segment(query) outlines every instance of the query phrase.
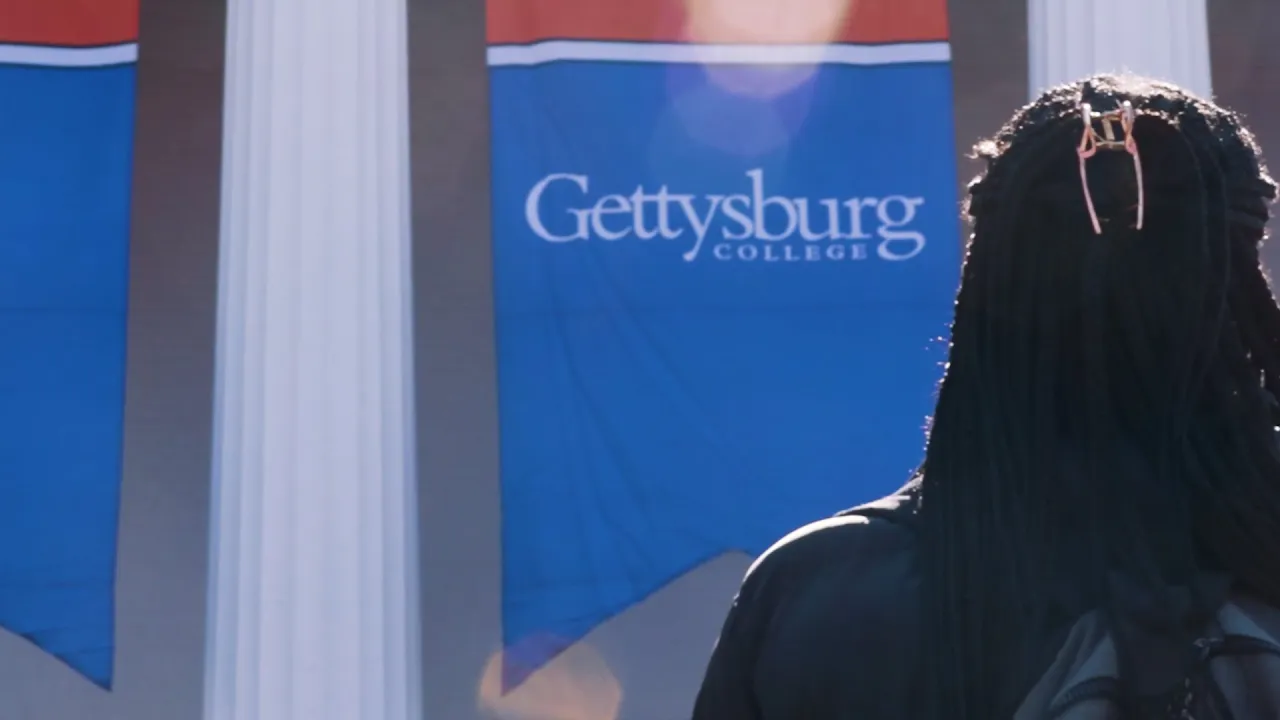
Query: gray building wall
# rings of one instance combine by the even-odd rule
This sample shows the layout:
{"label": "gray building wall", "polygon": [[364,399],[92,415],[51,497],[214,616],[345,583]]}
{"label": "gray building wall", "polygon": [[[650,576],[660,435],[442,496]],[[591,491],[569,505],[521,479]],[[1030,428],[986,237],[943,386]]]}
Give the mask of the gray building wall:
{"label": "gray building wall", "polygon": [[[1275,80],[1280,76],[1280,41],[1280,4],[1267,0],[1208,0],[1214,92],[1218,102],[1241,113],[1271,159],[1271,172],[1280,176],[1280,94],[1276,90]],[[1269,268],[1280,268],[1280,240],[1264,247],[1264,261]],[[1277,224],[1273,219],[1270,232],[1276,233]]]}
{"label": "gray building wall", "polygon": [[[7,720],[198,720],[201,712],[224,19],[224,0],[143,0],[136,159],[125,481],[120,548],[118,682],[113,694],[98,690],[22,641],[0,632],[0,718]],[[498,480],[489,230],[487,111],[483,3],[478,0],[410,0],[417,358],[426,667],[423,680],[429,719],[466,720],[494,717],[480,710],[485,665],[499,646]],[[538,720],[612,720],[604,712],[620,694],[623,720],[676,720],[686,716],[704,660],[748,558],[726,557],[707,565],[597,630],[546,675],[553,682],[577,677],[578,686],[556,686],[579,713],[543,716]],[[1025,0],[951,0],[957,143],[962,152],[996,128],[1027,97]],[[1280,45],[1271,41],[1268,28],[1280,27],[1280,5],[1266,0],[1210,0],[1216,84],[1223,101],[1245,112],[1265,144],[1280,149],[1280,105],[1261,80],[1280,67]],[[964,183],[978,168],[964,160],[957,182]]]}

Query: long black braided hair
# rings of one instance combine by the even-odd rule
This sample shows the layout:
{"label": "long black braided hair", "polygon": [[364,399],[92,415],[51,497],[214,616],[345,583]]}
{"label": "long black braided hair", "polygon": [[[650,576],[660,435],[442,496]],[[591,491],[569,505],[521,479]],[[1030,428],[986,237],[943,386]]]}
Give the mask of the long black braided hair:
{"label": "long black braided hair", "polygon": [[[1132,77],[1098,76],[1048,91],[977,149],[988,170],[971,184],[968,210],[974,229],[955,306],[949,360],[931,424],[925,460],[913,485],[921,497],[922,559],[930,711],[920,714],[938,720],[989,720],[1009,717],[1034,663],[1025,662],[1044,630],[1089,610],[1118,607],[1116,577],[1145,589],[1189,586],[1204,572],[1229,576],[1239,589],[1280,607],[1280,459],[1275,428],[1280,422],[1280,313],[1258,256],[1276,187],[1261,161],[1256,142],[1234,114],[1167,84]],[[1083,128],[1082,101],[1105,113],[1128,100],[1138,112],[1134,133],[1144,166],[1145,218],[1137,230],[1137,190],[1131,157],[1123,152],[1102,152],[1088,161],[1088,179],[1103,232],[1096,234],[1085,203],[1076,151]],[[1211,614],[1213,601],[1191,594],[1191,607]]]}

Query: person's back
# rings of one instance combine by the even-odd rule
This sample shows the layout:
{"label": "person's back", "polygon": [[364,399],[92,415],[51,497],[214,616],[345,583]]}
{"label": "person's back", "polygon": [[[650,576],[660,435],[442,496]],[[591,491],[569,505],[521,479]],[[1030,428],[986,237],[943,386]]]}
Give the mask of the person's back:
{"label": "person's back", "polygon": [[1280,313],[1258,261],[1274,189],[1251,138],[1233,115],[1167,85],[1106,76],[1055,89],[1019,112],[995,139],[978,146],[989,170],[971,186],[969,212],[975,224],[956,307],[950,356],[921,469],[900,493],[793,533],[760,558],[747,575],[716,646],[693,715],[694,720],[1044,720],[1280,718],[1280,470]]}

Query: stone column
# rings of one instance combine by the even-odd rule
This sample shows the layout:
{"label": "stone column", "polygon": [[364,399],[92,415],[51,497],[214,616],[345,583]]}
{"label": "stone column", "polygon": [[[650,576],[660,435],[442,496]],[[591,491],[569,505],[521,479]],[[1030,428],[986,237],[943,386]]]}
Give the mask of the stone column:
{"label": "stone column", "polygon": [[205,720],[421,720],[419,619],[411,325],[409,157],[405,0],[229,0],[224,123]]}
{"label": "stone column", "polygon": [[1033,98],[1046,88],[1098,72],[1128,71],[1172,82],[1205,97],[1212,95],[1206,0],[1124,0],[1120,2],[1097,0],[1028,0],[1028,37],[1030,93]]}

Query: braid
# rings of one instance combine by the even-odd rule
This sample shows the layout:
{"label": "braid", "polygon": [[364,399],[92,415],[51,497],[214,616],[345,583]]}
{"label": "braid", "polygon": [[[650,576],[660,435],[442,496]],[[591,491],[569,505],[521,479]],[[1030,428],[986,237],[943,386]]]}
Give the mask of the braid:
{"label": "braid", "polygon": [[[1272,427],[1280,421],[1280,311],[1259,261],[1259,247],[1276,187],[1260,161],[1255,141],[1232,114],[1162,83],[1104,76],[1053,89],[1015,114],[996,136],[974,148],[987,170],[970,185],[966,211],[974,222],[953,323],[950,357],[915,486],[920,491],[926,647],[921,648],[931,684],[922,718],[969,720],[1008,716],[1032,679],[1034,646],[1044,627],[1093,609],[1117,609],[1111,575],[1118,570],[1145,587],[1187,580],[1202,571],[1226,571],[1268,603],[1280,604],[1280,460]],[[1078,107],[1082,100],[1104,109],[1129,99],[1140,113],[1134,130],[1144,161],[1145,225],[1135,227],[1135,177],[1127,156],[1102,153],[1087,162],[1087,180],[1103,230],[1095,234],[1086,209],[1075,150],[1083,129]],[[1125,690],[1136,708],[1137,690]]]}
{"label": "braid", "polygon": [[[975,236],[991,237],[995,242],[969,244],[961,289],[957,297],[948,377],[965,376],[968,382],[943,382],[935,417],[946,418],[958,409],[986,400],[994,411],[949,432],[931,434],[931,450],[921,471],[924,478],[965,472],[964,468],[944,469],[967,449],[990,448],[988,452],[968,456],[979,472],[1003,476],[1003,467],[991,461],[992,456],[1006,457],[1009,463],[1017,463],[1016,441],[1000,431],[998,417],[1028,404],[995,390],[1003,378],[983,365],[973,351],[982,346],[995,353],[1008,352],[1007,334],[1000,331],[1001,318],[1026,310],[1026,305],[986,302],[986,298],[1012,298],[1022,289],[1019,274],[1009,271],[1016,254],[1009,241],[1027,190],[1022,180],[1040,173],[1052,154],[1052,146],[1070,142],[1063,123],[1041,121],[1065,114],[1061,108],[1022,110],[995,139],[977,145],[974,156],[987,160],[988,169],[984,176],[970,185],[966,210],[974,220]],[[944,678],[929,695],[938,707],[934,714],[958,718],[985,718],[990,701],[982,691],[1000,676],[1003,664],[994,659],[1005,652],[967,653],[966,648],[979,643],[991,650],[995,609],[967,601],[968,592],[960,590],[948,595],[943,608],[929,617],[931,635],[952,637],[959,641],[945,644],[925,654],[933,679]],[[979,537],[997,530],[985,527],[980,533],[965,532],[958,522],[932,524],[938,545],[957,548],[958,552],[933,556],[932,574],[944,585],[959,589],[971,583],[960,557],[981,552]],[[992,503],[1011,503],[989,515],[971,514],[971,520],[995,517],[1021,519],[1012,509],[1012,493],[990,497]],[[1016,562],[998,579],[1001,584],[1025,583],[1026,567]],[[1003,154],[1004,148],[1015,142],[1028,151],[1012,158]],[[1009,473],[1008,480],[1015,483],[1018,473]],[[1002,644],[1015,639],[1005,635]],[[924,503],[932,494],[926,490]]]}
{"label": "braid", "polygon": [[1255,254],[1252,262],[1246,265],[1247,257],[1239,261],[1238,277],[1242,280],[1234,293],[1239,311],[1236,315],[1237,323],[1241,328],[1246,350],[1259,366],[1263,374],[1263,386],[1271,395],[1273,399],[1280,399],[1280,310],[1277,306],[1272,290]]}

